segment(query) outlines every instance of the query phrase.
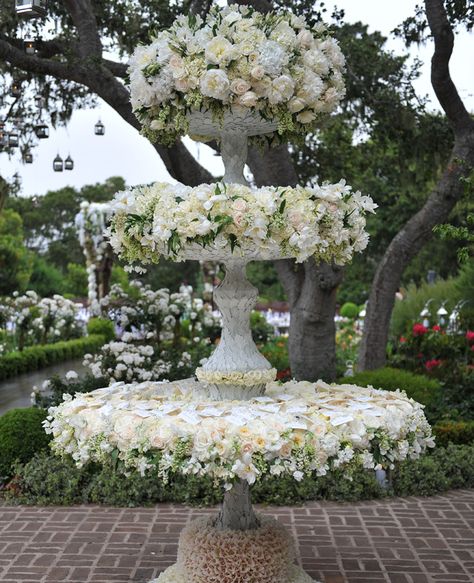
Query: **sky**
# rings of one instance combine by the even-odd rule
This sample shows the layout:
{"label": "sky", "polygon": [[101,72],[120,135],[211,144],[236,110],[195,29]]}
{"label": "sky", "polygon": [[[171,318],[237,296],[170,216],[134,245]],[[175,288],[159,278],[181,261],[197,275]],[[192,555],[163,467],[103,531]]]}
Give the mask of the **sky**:
{"label": "sky", "polygon": [[[156,152],[149,142],[127,123],[112,108],[101,102],[99,107],[93,110],[82,110],[74,113],[68,126],[52,132],[49,139],[43,140],[33,152],[35,159],[33,165],[24,165],[14,158],[9,160],[6,154],[0,154],[0,175],[9,178],[16,172],[21,176],[22,186],[21,195],[28,196],[45,193],[69,185],[79,188],[84,185],[101,182],[111,176],[123,176],[128,185],[152,182],[157,180],[173,182]],[[394,2],[382,2],[378,0],[336,0],[337,7],[345,9],[347,21],[361,21],[368,24],[371,31],[378,30],[388,36],[393,29],[412,13],[415,2],[411,0],[398,0]],[[474,111],[474,35],[465,32],[457,35],[451,65],[451,73],[461,95],[469,109]],[[423,62],[421,78],[416,83],[416,90],[420,97],[428,95],[432,109],[439,109],[430,81],[430,61],[433,48],[432,41],[420,47],[413,46],[410,50],[410,58],[417,58]],[[222,162],[209,148],[186,139],[186,144],[194,155],[214,174],[223,174]],[[64,158],[70,153],[76,166],[72,172],[54,173],[51,162],[58,153]],[[396,53],[405,53],[406,49],[401,40],[391,37],[387,46]],[[94,125],[100,117],[105,126],[105,136],[94,136]]]}

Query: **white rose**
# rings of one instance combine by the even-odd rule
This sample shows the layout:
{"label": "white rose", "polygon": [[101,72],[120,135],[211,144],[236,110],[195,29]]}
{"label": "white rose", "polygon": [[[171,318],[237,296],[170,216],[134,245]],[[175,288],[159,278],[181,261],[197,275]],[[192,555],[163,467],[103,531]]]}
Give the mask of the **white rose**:
{"label": "white rose", "polygon": [[245,107],[254,107],[258,101],[258,97],[256,93],[252,91],[247,91],[247,92],[240,96],[237,101],[239,105],[241,105]]}
{"label": "white rose", "polygon": [[299,112],[300,111],[304,108],[306,104],[303,100],[297,97],[294,97],[288,101],[288,108],[290,112],[295,113]]}
{"label": "white rose", "polygon": [[265,73],[265,72],[264,68],[260,65],[255,65],[251,70],[250,75],[251,73],[252,78],[259,80],[260,80],[264,77]]}
{"label": "white rose", "polygon": [[245,80],[240,78],[235,78],[232,82],[230,87],[232,92],[238,95],[242,95],[247,92],[250,88],[251,87],[249,83]]}
{"label": "white rose", "polygon": [[205,57],[208,62],[214,64],[220,64],[228,62],[231,58],[233,54],[233,46],[225,37],[218,35],[208,42],[205,51]]}
{"label": "white rose", "polygon": [[200,83],[200,87],[203,95],[222,100],[228,99],[230,88],[230,82],[225,72],[219,69],[211,69],[202,76]]}
{"label": "white rose", "polygon": [[297,38],[298,45],[304,48],[309,48],[313,45],[314,40],[313,36],[309,30],[303,29],[298,33]]}
{"label": "white rose", "polygon": [[150,124],[150,129],[154,130],[156,131],[161,130],[164,128],[164,124],[161,120],[155,119],[157,120],[153,120]]}
{"label": "white rose", "polygon": [[300,113],[297,116],[297,120],[304,124],[307,124],[313,122],[316,117],[316,115],[311,111],[307,110]]}

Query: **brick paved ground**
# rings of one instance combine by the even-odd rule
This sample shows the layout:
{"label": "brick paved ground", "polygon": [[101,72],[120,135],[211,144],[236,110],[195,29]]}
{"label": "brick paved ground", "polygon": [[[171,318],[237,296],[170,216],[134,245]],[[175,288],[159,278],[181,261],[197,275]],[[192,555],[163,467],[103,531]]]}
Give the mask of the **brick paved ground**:
{"label": "brick paved ground", "polygon": [[[447,583],[474,582],[474,490],[463,490],[432,498],[411,498],[353,504],[313,503],[293,508],[268,508],[264,511],[281,519],[298,538],[302,564],[312,576],[326,583]],[[190,518],[208,511],[173,505],[160,505],[154,508],[122,509],[93,506],[40,508],[0,506],[0,581],[6,583],[144,583],[157,575],[174,561],[179,531]]]}

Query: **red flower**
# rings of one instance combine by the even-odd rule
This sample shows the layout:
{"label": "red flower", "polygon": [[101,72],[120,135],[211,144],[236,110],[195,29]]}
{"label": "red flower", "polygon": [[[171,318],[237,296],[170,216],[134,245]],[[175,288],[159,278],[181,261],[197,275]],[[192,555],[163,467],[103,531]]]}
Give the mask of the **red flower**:
{"label": "red flower", "polygon": [[415,323],[412,330],[413,336],[419,336],[424,334],[428,332],[428,328],[423,325],[424,324],[419,323]]}
{"label": "red flower", "polygon": [[405,337],[401,336],[399,340],[401,344],[402,343],[405,343],[407,340]]}
{"label": "red flower", "polygon": [[429,371],[430,371],[438,367],[442,364],[442,361],[441,360],[433,359],[428,361],[425,364],[425,368]]}
{"label": "red flower", "polygon": [[466,334],[466,338],[470,344],[471,343],[474,342],[474,331],[467,331]]}
{"label": "red flower", "polygon": [[434,325],[432,328],[433,331],[441,331],[441,327],[438,325]]}

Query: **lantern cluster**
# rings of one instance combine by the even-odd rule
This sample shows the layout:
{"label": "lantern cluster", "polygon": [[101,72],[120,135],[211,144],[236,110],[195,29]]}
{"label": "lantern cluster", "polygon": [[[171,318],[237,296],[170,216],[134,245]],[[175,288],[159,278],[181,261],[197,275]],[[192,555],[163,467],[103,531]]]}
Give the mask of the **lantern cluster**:
{"label": "lantern cluster", "polygon": [[53,169],[55,172],[72,171],[74,168],[74,162],[69,153],[65,161],[59,154],[54,158],[53,163]]}

